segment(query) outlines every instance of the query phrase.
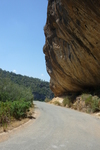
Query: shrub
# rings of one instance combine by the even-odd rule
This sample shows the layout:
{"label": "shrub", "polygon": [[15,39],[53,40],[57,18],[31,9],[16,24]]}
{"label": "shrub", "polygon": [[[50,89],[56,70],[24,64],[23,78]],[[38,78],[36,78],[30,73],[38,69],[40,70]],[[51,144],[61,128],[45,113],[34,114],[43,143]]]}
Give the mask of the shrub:
{"label": "shrub", "polygon": [[20,101],[14,101],[11,106],[11,115],[15,118],[17,119],[24,118],[27,116],[27,112],[31,106],[31,103],[30,102]]}
{"label": "shrub", "polygon": [[50,100],[50,99],[46,97],[44,101],[47,102],[51,101]]}
{"label": "shrub", "polygon": [[29,110],[29,109],[32,105],[32,103],[30,102],[26,102],[22,100],[23,101],[18,101],[10,102],[8,101],[4,102],[0,102],[0,123],[4,128],[5,131],[5,125],[7,128],[7,124],[11,121],[11,117],[16,118],[14,119],[19,119],[27,117],[27,113]]}
{"label": "shrub", "polygon": [[100,111],[100,99],[98,97],[94,96],[94,97],[91,95],[89,95],[85,100],[86,107],[87,105],[89,108],[90,113],[91,111],[94,112]]}
{"label": "shrub", "polygon": [[10,110],[11,108],[10,109],[10,105],[11,107],[10,102],[5,102],[7,103],[1,102],[0,103],[0,123],[3,127],[4,131],[6,131],[7,125],[10,121]]}
{"label": "shrub", "polygon": [[95,112],[100,111],[100,99],[99,98],[97,99],[93,99],[92,102],[91,106],[92,112]]}
{"label": "shrub", "polygon": [[53,103],[58,106],[61,106],[60,102],[56,101]]}
{"label": "shrub", "polygon": [[27,116],[27,112],[29,109],[33,104],[33,95],[30,89],[28,88],[23,87],[13,83],[10,81],[5,79],[6,80],[2,80],[2,83],[0,79],[0,81],[1,85],[0,83],[0,124],[4,127],[4,131],[7,125],[11,120],[11,118],[19,119],[23,118]]}
{"label": "shrub", "polygon": [[92,95],[88,96],[85,100],[86,107],[87,106],[91,106],[92,104]]}
{"label": "shrub", "polygon": [[67,97],[65,97],[63,101],[63,106],[69,105],[67,106],[70,107],[72,106],[72,104],[71,100]]}

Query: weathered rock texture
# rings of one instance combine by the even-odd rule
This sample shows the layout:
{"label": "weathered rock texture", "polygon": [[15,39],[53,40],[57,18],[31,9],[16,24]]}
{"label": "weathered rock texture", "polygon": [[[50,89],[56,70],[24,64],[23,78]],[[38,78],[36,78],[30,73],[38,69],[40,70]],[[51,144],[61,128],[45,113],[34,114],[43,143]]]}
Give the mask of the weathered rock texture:
{"label": "weathered rock texture", "polygon": [[48,4],[47,19],[46,26],[45,24],[44,30],[46,38],[46,42],[43,50],[45,54],[45,55],[47,70],[51,78],[50,83],[51,90],[54,92],[55,96],[59,96],[69,92],[75,92],[83,90],[85,88],[94,87],[98,85],[100,85],[100,0],[49,0]]}

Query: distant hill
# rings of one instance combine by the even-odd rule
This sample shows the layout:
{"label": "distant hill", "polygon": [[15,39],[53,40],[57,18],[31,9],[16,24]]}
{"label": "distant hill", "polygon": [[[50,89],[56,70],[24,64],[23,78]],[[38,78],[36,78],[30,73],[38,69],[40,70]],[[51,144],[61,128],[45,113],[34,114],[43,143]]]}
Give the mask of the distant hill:
{"label": "distant hill", "polygon": [[51,99],[55,96],[54,95],[50,89],[49,84],[49,82],[44,81],[37,78],[30,77],[21,75],[20,74],[16,74],[12,72],[7,71],[0,69],[0,80],[1,80],[5,78],[9,78],[12,82],[17,84],[20,85],[27,87],[30,87],[34,96],[34,100],[37,100],[44,101],[46,97],[47,98]]}

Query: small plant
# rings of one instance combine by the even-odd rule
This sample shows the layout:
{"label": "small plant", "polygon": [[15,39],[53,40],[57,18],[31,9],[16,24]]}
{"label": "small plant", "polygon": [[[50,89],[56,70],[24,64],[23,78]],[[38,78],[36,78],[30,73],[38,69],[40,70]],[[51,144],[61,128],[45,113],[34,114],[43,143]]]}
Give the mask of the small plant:
{"label": "small plant", "polygon": [[85,100],[86,107],[87,106],[91,106],[92,104],[92,95],[88,96]]}
{"label": "small plant", "polygon": [[61,106],[60,102],[56,101],[53,103],[58,106]]}
{"label": "small plant", "polygon": [[44,101],[47,102],[51,101],[50,100],[50,99],[46,97]]}
{"label": "small plant", "polygon": [[10,121],[10,103],[9,102],[3,103],[5,102],[0,102],[0,124],[3,126],[3,130],[6,131],[7,127],[7,125]]}
{"label": "small plant", "polygon": [[97,99],[93,99],[92,102],[91,106],[92,112],[95,112],[100,111],[100,99],[99,98]]}
{"label": "small plant", "polygon": [[90,95],[85,99],[85,103],[88,108],[89,106],[89,112],[94,112],[92,113],[99,111],[100,111],[100,99],[99,98],[94,96],[94,97],[91,95]]}
{"label": "small plant", "polygon": [[70,107],[72,106],[72,104],[71,100],[67,97],[65,97],[63,101],[63,106],[69,105],[67,106]]}

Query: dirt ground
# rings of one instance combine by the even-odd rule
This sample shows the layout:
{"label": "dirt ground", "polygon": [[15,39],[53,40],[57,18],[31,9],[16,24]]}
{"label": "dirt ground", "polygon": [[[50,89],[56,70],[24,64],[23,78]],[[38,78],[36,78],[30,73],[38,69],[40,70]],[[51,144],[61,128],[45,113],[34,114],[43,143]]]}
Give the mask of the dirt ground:
{"label": "dirt ground", "polygon": [[8,124],[6,128],[6,126],[4,127],[1,126],[0,129],[0,133],[3,133],[5,128],[6,131],[4,132],[6,132],[15,128],[16,128],[21,125],[29,121],[29,118],[24,118],[26,119],[19,120],[15,120]]}

